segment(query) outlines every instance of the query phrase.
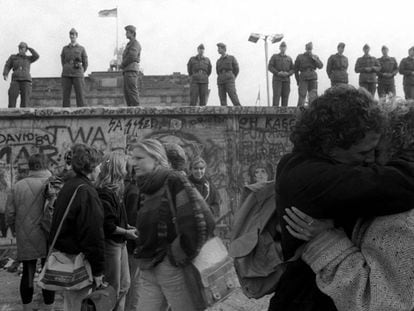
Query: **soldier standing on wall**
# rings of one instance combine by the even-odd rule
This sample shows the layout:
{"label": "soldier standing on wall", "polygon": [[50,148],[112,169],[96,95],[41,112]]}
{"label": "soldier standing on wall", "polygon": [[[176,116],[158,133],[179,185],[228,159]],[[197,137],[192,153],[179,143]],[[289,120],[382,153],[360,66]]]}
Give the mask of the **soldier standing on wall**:
{"label": "soldier standing on wall", "polygon": [[295,61],[295,76],[298,86],[298,90],[299,96],[298,105],[299,107],[304,105],[307,93],[309,97],[309,102],[312,102],[317,96],[317,87],[318,85],[316,69],[320,69],[323,67],[323,63],[321,61],[318,56],[312,53],[313,47],[312,41],[305,45],[306,51],[305,53],[298,55]]}
{"label": "soldier standing on wall", "polygon": [[279,48],[281,53],[272,55],[268,65],[268,69],[273,75],[272,83],[273,89],[273,106],[279,106],[280,98],[282,98],[282,106],[284,107],[288,106],[288,102],[290,91],[290,77],[294,72],[294,67],[293,63],[292,58],[285,54],[287,46],[285,42],[282,42]]}
{"label": "soldier standing on wall", "polygon": [[398,72],[398,65],[396,59],[387,55],[389,50],[387,46],[382,46],[382,52],[383,56],[377,60],[380,62],[380,70],[378,73],[378,97],[384,97],[387,95],[395,96],[396,94],[395,81],[394,77]]}
{"label": "soldier standing on wall", "polygon": [[331,86],[333,87],[342,84],[348,84],[348,75],[347,71],[348,67],[348,58],[343,55],[345,47],[345,43],[340,42],[337,47],[337,53],[330,56],[328,60],[327,67],[327,74],[331,81]]}
{"label": "soldier standing on wall", "polygon": [[212,66],[209,58],[204,56],[204,51],[205,49],[203,44],[200,44],[197,49],[198,53],[196,56],[191,57],[187,65],[187,69],[191,80],[190,89],[190,105],[195,107],[198,99],[199,99],[199,106],[205,106],[207,102],[208,88],[208,79],[212,71]]}
{"label": "soldier standing on wall", "polygon": [[218,53],[222,56],[217,60],[216,67],[216,71],[218,76],[217,80],[220,102],[221,106],[227,106],[227,94],[228,94],[234,106],[241,106],[239,100],[238,96],[236,91],[235,80],[239,72],[239,66],[237,61],[235,57],[226,53],[226,45],[223,43],[218,43],[217,45],[218,49]]}
{"label": "soldier standing on wall", "polygon": [[370,92],[373,96],[375,95],[377,79],[377,73],[380,69],[380,63],[376,58],[369,55],[370,48],[368,44],[364,44],[363,49],[364,54],[362,57],[358,58],[355,67],[355,72],[360,74],[359,77],[359,86],[364,88]]}
{"label": "soldier standing on wall", "polygon": [[[34,62],[39,59],[39,55],[34,49],[29,47],[25,42],[21,42],[18,46],[19,53],[17,54],[11,55],[4,66],[3,75],[5,82],[11,69],[13,69],[12,79],[8,93],[9,95],[9,99],[8,108],[15,108],[18,95],[20,94],[21,98],[20,107],[27,107],[29,104],[32,86],[32,81],[30,73],[30,65]],[[26,55],[27,50],[29,50],[31,54],[30,56]]]}
{"label": "soldier standing on wall", "polygon": [[400,62],[399,69],[400,74],[404,75],[403,79],[403,83],[405,96],[406,99],[414,99],[414,46],[409,49],[408,54],[409,52],[409,56],[405,58]]}
{"label": "soldier standing on wall", "polygon": [[132,25],[125,26],[126,36],[129,41],[125,48],[123,52],[122,58],[121,69],[123,70],[124,90],[124,96],[128,107],[129,106],[139,106],[139,93],[138,89],[139,67],[141,50],[141,46],[136,39],[136,27]]}
{"label": "soldier standing on wall", "polygon": [[71,43],[63,47],[61,54],[61,61],[63,69],[62,74],[63,103],[63,107],[70,107],[70,100],[72,85],[74,86],[76,98],[77,107],[84,107],[84,73],[87,69],[88,65],[88,59],[85,48],[77,43],[78,32],[73,27],[69,33]]}

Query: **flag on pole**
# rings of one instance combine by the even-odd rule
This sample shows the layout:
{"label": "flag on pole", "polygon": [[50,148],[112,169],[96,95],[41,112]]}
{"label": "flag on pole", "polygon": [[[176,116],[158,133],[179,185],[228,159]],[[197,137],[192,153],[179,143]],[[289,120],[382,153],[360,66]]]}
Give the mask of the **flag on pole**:
{"label": "flag on pole", "polygon": [[117,17],[117,8],[113,8],[115,9],[103,10],[99,11],[98,14],[99,17]]}
{"label": "flag on pole", "polygon": [[259,106],[261,102],[260,93],[260,86],[259,88],[257,98],[255,103],[256,107],[259,102]]}

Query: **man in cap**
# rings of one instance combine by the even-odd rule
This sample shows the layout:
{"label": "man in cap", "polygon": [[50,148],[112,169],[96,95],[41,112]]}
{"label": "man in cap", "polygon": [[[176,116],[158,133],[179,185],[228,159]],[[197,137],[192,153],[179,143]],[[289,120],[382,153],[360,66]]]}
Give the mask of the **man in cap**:
{"label": "man in cap", "polygon": [[306,52],[302,54],[298,55],[295,61],[295,76],[298,86],[298,91],[299,95],[298,104],[299,107],[304,105],[307,94],[309,99],[309,103],[316,99],[317,95],[317,86],[318,86],[316,69],[321,69],[323,66],[323,64],[317,55],[313,54],[313,45],[311,41],[305,45]]}
{"label": "man in cap", "polygon": [[377,79],[377,73],[381,69],[379,61],[376,58],[369,55],[370,49],[369,45],[365,44],[363,47],[364,56],[358,58],[355,67],[355,72],[360,74],[359,77],[359,86],[364,88],[374,96],[375,95]]}
{"label": "man in cap", "polygon": [[239,66],[237,61],[235,57],[226,53],[226,45],[223,43],[217,43],[218,52],[221,56],[216,63],[216,70],[218,77],[217,79],[220,102],[221,106],[227,106],[227,94],[228,94],[234,106],[240,106],[240,104],[236,90],[235,80],[239,72]]}
{"label": "man in cap", "polygon": [[290,77],[294,72],[294,68],[293,61],[291,57],[285,54],[287,46],[285,42],[282,42],[279,47],[281,53],[272,55],[268,65],[268,69],[273,75],[272,83],[273,91],[273,106],[279,106],[280,98],[282,98],[282,106],[284,107],[288,106],[288,102],[290,91]]}
{"label": "man in cap", "polygon": [[342,42],[340,42],[337,47],[337,53],[332,55],[329,57],[326,70],[329,78],[330,78],[332,87],[341,84],[348,84],[348,75],[347,71],[348,67],[348,58],[343,55],[345,47],[345,44]]}
{"label": "man in cap", "polygon": [[[32,81],[30,73],[30,65],[34,62],[39,59],[39,55],[33,48],[29,47],[25,42],[21,42],[18,46],[18,54],[14,54],[9,57],[4,67],[3,74],[4,80],[8,80],[7,79],[9,72],[13,69],[12,79],[8,93],[9,95],[9,99],[8,108],[15,108],[16,106],[17,97],[20,95],[21,100],[20,103],[20,107],[25,107],[29,106],[30,97],[32,86]],[[30,56],[26,55],[27,49],[31,54]]]}
{"label": "man in cap", "polygon": [[380,69],[378,73],[378,85],[377,89],[379,98],[384,97],[387,95],[395,96],[396,94],[395,81],[394,77],[398,72],[398,66],[397,62],[395,58],[388,55],[389,49],[384,45],[381,50],[382,50],[382,57],[378,59],[380,65]]}
{"label": "man in cap", "polygon": [[129,41],[126,46],[123,52],[122,59],[121,68],[123,72],[124,84],[124,94],[127,106],[139,106],[139,92],[138,87],[139,71],[139,67],[141,50],[141,46],[136,39],[136,27],[132,25],[129,25],[124,28],[126,32],[126,37]]}
{"label": "man in cap", "polygon": [[403,59],[400,63],[399,67],[399,71],[403,76],[403,82],[405,97],[407,99],[414,99],[414,46],[409,49],[408,54],[409,52],[409,56]]}
{"label": "man in cap", "polygon": [[199,106],[205,106],[207,102],[208,88],[208,79],[212,71],[212,66],[209,58],[205,57],[204,54],[205,49],[203,44],[200,44],[197,49],[198,55],[191,57],[187,64],[187,70],[191,80],[190,87],[190,105],[195,106],[199,98]]}
{"label": "man in cap", "polygon": [[73,27],[69,32],[70,42],[68,45],[63,47],[61,54],[61,62],[63,67],[62,74],[63,103],[63,107],[71,107],[70,101],[72,86],[74,87],[75,91],[77,107],[82,107],[85,105],[84,100],[84,73],[87,69],[88,65],[88,57],[85,48],[77,43],[78,33]]}

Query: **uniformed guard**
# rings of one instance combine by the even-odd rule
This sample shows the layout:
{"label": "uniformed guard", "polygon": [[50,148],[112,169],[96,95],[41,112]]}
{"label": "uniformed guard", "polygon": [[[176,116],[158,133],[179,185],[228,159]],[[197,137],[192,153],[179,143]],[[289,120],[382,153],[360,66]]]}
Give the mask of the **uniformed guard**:
{"label": "uniformed guard", "polygon": [[[25,42],[21,42],[18,46],[18,54],[14,54],[9,57],[4,67],[3,74],[4,79],[6,82],[9,72],[13,69],[12,79],[8,93],[9,95],[9,99],[8,108],[15,108],[16,106],[17,97],[20,95],[21,100],[20,103],[20,107],[28,107],[32,88],[32,81],[30,73],[30,65],[34,62],[39,59],[39,55],[33,48],[29,47]],[[30,51],[31,55],[26,55],[27,50]]]}
{"label": "uniformed guard", "polygon": [[139,106],[139,92],[138,88],[139,72],[139,68],[141,49],[141,45],[136,39],[136,27],[132,25],[129,25],[124,28],[126,32],[126,36],[129,41],[126,46],[123,52],[122,59],[121,68],[123,72],[124,86],[124,96],[128,107],[129,106]]}
{"label": "uniformed guard", "polygon": [[298,104],[299,107],[304,105],[307,94],[310,102],[312,102],[317,96],[318,79],[316,69],[321,69],[323,66],[323,64],[317,55],[313,54],[313,45],[311,41],[305,45],[306,52],[302,54],[298,55],[295,61],[295,76],[298,86],[298,91],[299,95]]}
{"label": "uniformed guard", "polygon": [[406,99],[414,99],[414,46],[409,49],[408,54],[409,52],[409,56],[403,59],[400,63],[399,67],[399,71],[403,76],[403,84],[405,96]]}
{"label": "uniformed guard", "polygon": [[200,44],[197,49],[198,55],[191,57],[187,64],[187,70],[191,80],[190,85],[190,106],[196,106],[198,99],[200,106],[205,106],[207,102],[209,77],[212,71],[212,66],[209,58],[205,57],[204,54],[205,48],[203,44]]}
{"label": "uniformed guard", "polygon": [[240,104],[236,90],[235,80],[239,72],[239,66],[237,61],[235,57],[226,53],[226,45],[223,43],[217,43],[218,52],[221,56],[216,63],[216,69],[218,77],[217,79],[220,102],[221,106],[227,106],[227,94],[228,94],[234,106],[240,106]]}
{"label": "uniformed guard", "polygon": [[63,103],[63,107],[70,107],[70,99],[72,87],[73,86],[75,90],[76,102],[77,107],[82,107],[85,105],[84,100],[84,73],[87,69],[88,65],[88,57],[85,48],[77,43],[78,33],[73,27],[69,32],[70,42],[68,45],[63,47],[61,54],[61,61],[63,69],[62,74]]}
{"label": "uniformed guard", "polygon": [[380,69],[378,73],[378,85],[377,89],[379,97],[384,97],[387,95],[395,96],[396,94],[395,81],[394,77],[398,72],[398,66],[397,62],[395,58],[388,55],[389,51],[388,47],[384,45],[381,50],[383,56],[378,59],[380,65]]}
{"label": "uniformed guard", "polygon": [[369,45],[365,44],[363,47],[364,56],[358,58],[355,67],[355,72],[360,74],[359,77],[359,86],[364,88],[370,92],[374,96],[376,91],[377,75],[380,69],[380,63],[376,58],[369,55],[370,49]]}
{"label": "uniformed guard", "polygon": [[327,63],[327,68],[326,68],[328,76],[331,81],[331,87],[336,86],[342,84],[348,84],[348,75],[347,70],[349,65],[347,57],[343,55],[345,48],[345,43],[340,42],[337,47],[337,53],[330,56]]}
{"label": "uniformed guard", "polygon": [[279,48],[281,53],[272,55],[268,65],[268,69],[273,75],[272,83],[273,91],[273,106],[279,106],[280,98],[282,98],[282,106],[284,107],[288,106],[288,102],[290,91],[290,77],[294,72],[294,68],[293,61],[291,57],[285,54],[286,52],[287,46],[285,42],[281,42]]}

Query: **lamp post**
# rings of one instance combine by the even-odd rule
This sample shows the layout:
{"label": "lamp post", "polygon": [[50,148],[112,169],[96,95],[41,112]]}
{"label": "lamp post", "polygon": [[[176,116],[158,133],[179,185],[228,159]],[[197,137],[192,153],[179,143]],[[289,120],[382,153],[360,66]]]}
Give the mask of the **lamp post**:
{"label": "lamp post", "polygon": [[270,106],[270,95],[269,84],[268,63],[268,41],[269,39],[271,43],[275,43],[280,41],[284,38],[283,34],[276,34],[268,35],[256,33],[251,33],[248,39],[248,41],[255,43],[257,43],[259,39],[263,39],[264,41],[265,55],[265,68],[266,80],[267,100],[267,105]]}

